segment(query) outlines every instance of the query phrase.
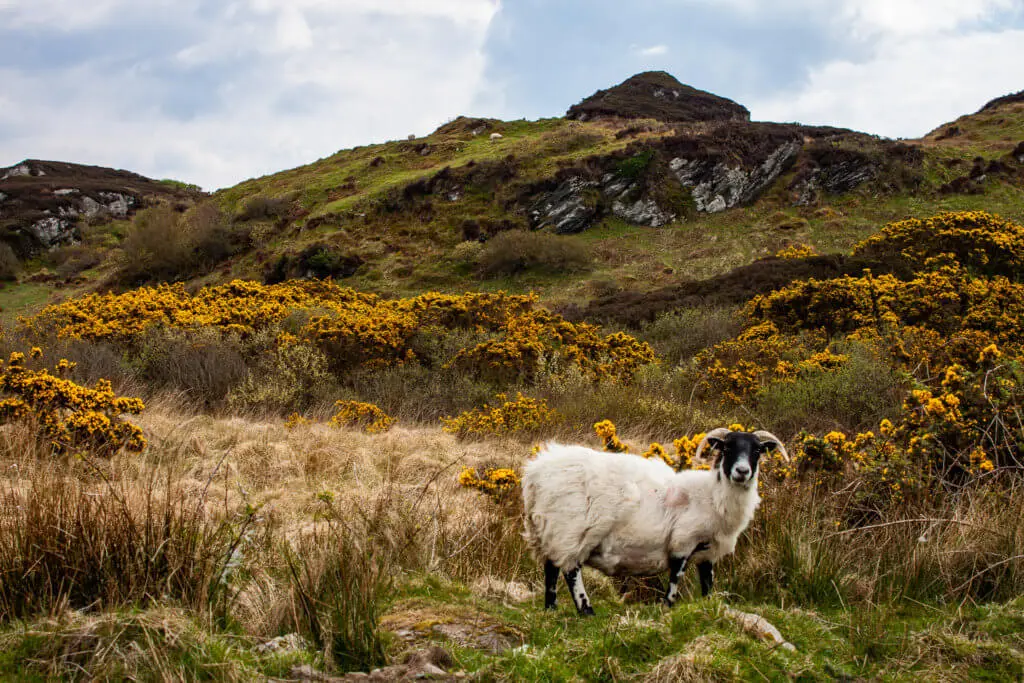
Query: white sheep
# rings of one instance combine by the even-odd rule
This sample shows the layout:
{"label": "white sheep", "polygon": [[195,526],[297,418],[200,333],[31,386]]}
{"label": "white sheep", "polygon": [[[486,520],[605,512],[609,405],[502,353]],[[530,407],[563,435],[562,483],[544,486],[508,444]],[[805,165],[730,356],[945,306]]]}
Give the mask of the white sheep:
{"label": "white sheep", "polygon": [[579,572],[585,564],[612,576],[647,575],[669,569],[669,584],[664,601],[671,606],[678,597],[678,583],[688,563],[697,562],[703,596],[713,588],[713,563],[733,552],[737,538],[747,528],[760,501],[757,486],[759,456],[774,448],[789,459],[779,439],[767,432],[733,432],[724,428],[711,431],[697,447],[696,459],[708,445],[719,453],[711,470],[676,471],[659,460],[599,451],[579,446],[548,444],[524,467],[522,481],[526,538],[545,567],[545,608],[554,608],[558,574],[561,570],[579,613],[586,615],[594,614]]}
{"label": "white sheep", "polygon": [[502,134],[495,132],[490,135],[490,140],[493,141],[497,141],[503,139],[504,136]]}

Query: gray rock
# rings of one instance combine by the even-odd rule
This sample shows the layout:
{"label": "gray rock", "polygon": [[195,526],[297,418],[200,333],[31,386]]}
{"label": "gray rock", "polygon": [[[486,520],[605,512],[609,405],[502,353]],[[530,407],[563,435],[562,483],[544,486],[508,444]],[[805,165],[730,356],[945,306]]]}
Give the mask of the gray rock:
{"label": "gray rock", "polygon": [[587,229],[598,213],[598,207],[587,200],[585,193],[598,187],[598,183],[579,177],[574,177],[565,181],[554,190],[543,194],[532,204],[529,213],[533,226],[538,229],[549,228],[558,234],[575,234]]}
{"label": "gray rock", "polygon": [[67,217],[50,216],[34,223],[28,227],[27,232],[42,246],[48,250],[62,244],[68,244],[76,242],[78,238],[77,230],[75,221]]}
{"label": "gray rock", "polygon": [[860,185],[875,179],[881,171],[881,167],[875,163],[848,160],[831,166],[815,168],[806,179],[796,185],[795,189],[797,194],[795,204],[799,206],[806,206],[814,203],[822,191],[829,194],[839,194],[848,192]]}
{"label": "gray rock", "polygon": [[612,209],[615,215],[633,224],[644,225],[656,228],[672,222],[677,218],[676,214],[661,209],[653,199],[640,199],[630,205],[619,201],[614,202]]}
{"label": "gray rock", "polygon": [[[29,176],[33,175],[33,169],[26,163],[22,163],[13,167],[8,168],[0,180],[4,180],[15,177],[24,176]],[[34,174],[41,176],[46,174],[40,170]]]}
{"label": "gray rock", "polygon": [[794,140],[780,146],[754,168],[747,170],[740,166],[729,166],[724,162],[711,159],[692,159],[676,158],[671,160],[670,168],[683,186],[690,188],[697,211],[714,213],[752,202],[784,172],[796,158],[802,147],[801,141]]}
{"label": "gray rock", "polygon": [[98,192],[99,196],[108,211],[114,216],[118,218],[124,218],[128,216],[129,211],[137,206],[138,201],[134,196],[113,192]]}
{"label": "gray rock", "polygon": [[66,196],[78,194],[80,191],[74,188],[67,188],[63,189],[54,190],[53,193],[56,196]]}
{"label": "gray rock", "polygon": [[285,635],[275,638],[254,648],[258,654],[279,653],[286,653],[300,651],[307,649],[311,646],[306,639],[299,634],[295,633]]}

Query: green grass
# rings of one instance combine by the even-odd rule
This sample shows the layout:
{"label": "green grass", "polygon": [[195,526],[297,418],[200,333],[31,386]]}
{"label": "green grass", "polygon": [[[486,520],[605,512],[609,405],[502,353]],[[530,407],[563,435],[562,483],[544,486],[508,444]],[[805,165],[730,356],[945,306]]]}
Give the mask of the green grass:
{"label": "green grass", "polygon": [[17,284],[12,283],[0,286],[0,327],[9,327],[15,324],[18,316],[33,312],[43,307],[47,302],[53,291],[52,287],[45,284],[24,282]]}
{"label": "green grass", "polygon": [[[508,604],[478,595],[466,587],[428,574],[408,578],[389,602],[384,619],[407,619],[413,643],[389,636],[392,659],[400,659],[401,652],[435,643],[452,652],[456,666],[484,681],[654,680],[652,672],[661,672],[663,680],[792,680],[809,681],[856,680],[1018,680],[1024,673],[1024,598],[1005,604],[940,608],[918,605],[812,610],[768,604],[743,604],[720,596],[705,600],[689,597],[670,610],[658,604],[626,605],[618,601],[606,580],[592,580],[597,617],[578,618],[561,585],[557,612],[543,611],[538,597],[524,603]],[[121,676],[138,675],[141,680],[155,680],[168,673],[194,680],[243,680],[247,677],[286,676],[292,665],[325,665],[312,651],[259,656],[254,648],[258,641],[232,633],[213,630],[171,609],[136,613],[114,613],[97,617],[75,616],[7,626],[0,633],[0,678],[7,680],[47,680],[47,676],[75,676],[114,680]],[[457,624],[505,635],[514,646],[496,654],[470,643],[456,644],[433,630],[434,624]],[[727,611],[728,607],[763,616],[797,649],[792,652],[744,632]]]}

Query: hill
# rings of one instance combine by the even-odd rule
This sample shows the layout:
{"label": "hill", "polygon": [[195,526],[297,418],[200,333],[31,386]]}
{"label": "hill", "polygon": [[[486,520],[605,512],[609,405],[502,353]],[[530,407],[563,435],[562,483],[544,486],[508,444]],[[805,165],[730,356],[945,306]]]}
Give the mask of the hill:
{"label": "hill", "polygon": [[29,256],[46,249],[82,240],[81,225],[90,223],[95,225],[130,217],[149,202],[160,201],[191,202],[201,194],[182,184],[163,183],[126,171],[54,161],[26,160],[8,168],[0,168],[0,240],[12,246],[19,255]]}
{"label": "hill", "polygon": [[[556,307],[619,309],[656,291],[659,301],[702,300],[704,296],[672,292],[714,290],[719,277],[796,245],[820,253],[842,252],[887,221],[949,210],[987,209],[1017,220],[1023,218],[1024,104],[1000,100],[916,140],[893,141],[845,129],[748,121],[730,101],[679,86],[679,106],[711,101],[691,123],[673,119],[678,113],[643,110],[656,118],[628,118],[640,109],[582,120],[503,121],[462,117],[444,125],[428,136],[343,150],[311,164],[245,182],[202,200],[204,216],[145,222],[187,241],[171,245],[162,234],[125,243],[126,227],[97,227],[90,242],[104,265],[86,273],[84,286],[116,287],[165,280],[212,284],[238,277],[278,282],[291,277],[336,277],[359,289],[390,294],[412,294],[427,290],[535,290]],[[641,74],[610,90],[603,101],[630,100],[639,107],[666,99],[653,93],[678,83],[665,73]],[[68,246],[30,258],[25,275],[68,278],[56,270]],[[197,197],[135,176],[115,179],[171,203]],[[65,189],[50,175],[6,179],[42,189],[40,209],[59,212],[53,192]],[[3,307],[15,311],[50,295],[42,288],[16,302],[10,289]],[[771,271],[774,283],[784,270],[769,262],[751,267]],[[128,250],[135,267],[119,270]]]}
{"label": "hill", "polygon": [[619,85],[609,89],[599,91],[568,110],[565,118],[583,121],[606,117],[641,119],[648,118],[667,122],[690,123],[705,121],[749,121],[751,113],[744,107],[731,100],[683,84],[666,72],[658,71],[634,75]]}

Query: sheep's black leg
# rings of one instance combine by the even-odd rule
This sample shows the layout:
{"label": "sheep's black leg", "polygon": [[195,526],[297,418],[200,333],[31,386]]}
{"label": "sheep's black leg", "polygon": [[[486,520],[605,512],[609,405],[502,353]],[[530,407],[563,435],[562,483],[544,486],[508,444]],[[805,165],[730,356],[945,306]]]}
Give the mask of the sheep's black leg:
{"label": "sheep's black leg", "polygon": [[545,583],[545,609],[556,609],[556,600],[557,584],[559,573],[558,569],[551,560],[546,560],[544,565]]}
{"label": "sheep's black leg", "polygon": [[582,582],[581,568],[578,566],[564,572],[565,581],[570,591],[572,598],[579,613],[584,616],[593,616],[594,612]]}
{"label": "sheep's black leg", "polygon": [[681,556],[677,557],[669,556],[669,583],[665,598],[665,602],[670,608],[678,597],[678,585],[685,570],[690,556]]}
{"label": "sheep's black leg", "polygon": [[714,572],[712,562],[708,561],[698,563],[698,569],[702,596],[705,597],[711,592],[713,585]]}

